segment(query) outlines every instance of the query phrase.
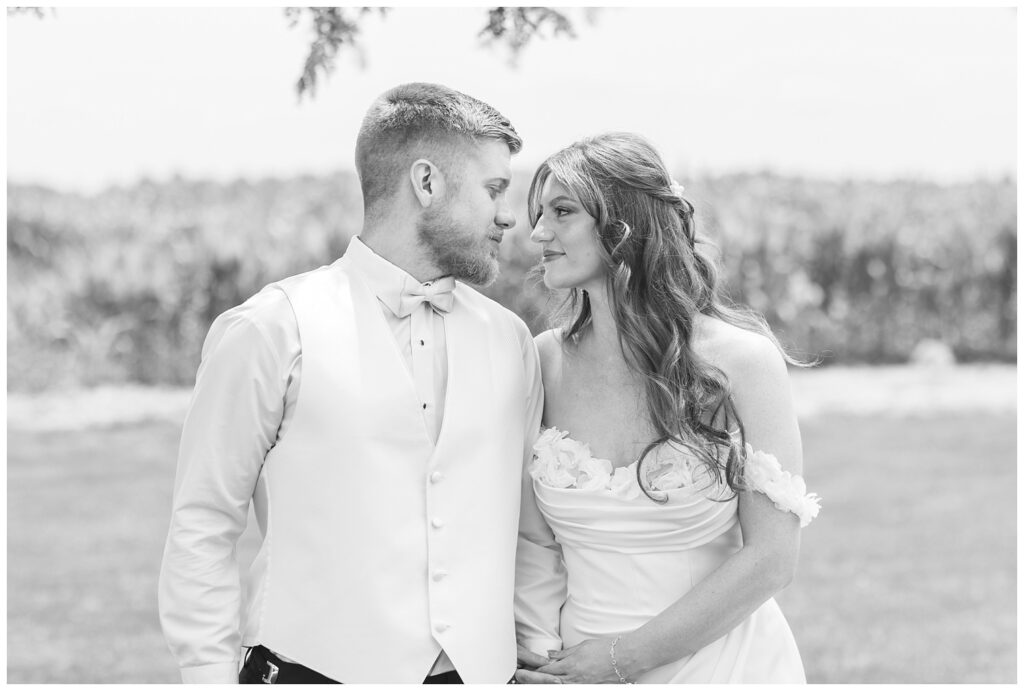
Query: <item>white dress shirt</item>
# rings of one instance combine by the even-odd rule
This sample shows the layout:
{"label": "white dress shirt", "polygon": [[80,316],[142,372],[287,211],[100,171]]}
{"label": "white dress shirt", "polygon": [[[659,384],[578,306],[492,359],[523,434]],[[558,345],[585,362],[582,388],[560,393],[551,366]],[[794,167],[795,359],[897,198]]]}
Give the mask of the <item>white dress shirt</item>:
{"label": "white dress shirt", "polygon": [[[193,460],[214,456],[227,465],[259,468],[270,449],[284,436],[293,417],[302,375],[302,351],[294,314],[285,294],[279,290],[264,291],[218,318],[205,341],[190,407],[183,429],[179,455],[177,494]],[[377,296],[383,314],[405,363],[414,378],[416,391],[423,405],[423,421],[435,444],[441,427],[447,387],[448,367],[444,315],[425,302],[415,307],[408,316],[398,317],[402,289],[419,283],[404,271],[372,252],[358,237],[352,239],[347,251],[368,287]],[[210,665],[195,664],[198,676],[190,677],[189,660],[182,662],[184,682],[210,680]],[[429,673],[436,674],[455,669],[443,650]],[[190,603],[161,603],[161,609],[188,608]],[[190,575],[179,570],[163,578],[188,579]],[[218,615],[238,621],[238,611]],[[171,588],[167,592],[188,592],[188,588]],[[237,540],[237,535],[224,534],[223,539]]]}

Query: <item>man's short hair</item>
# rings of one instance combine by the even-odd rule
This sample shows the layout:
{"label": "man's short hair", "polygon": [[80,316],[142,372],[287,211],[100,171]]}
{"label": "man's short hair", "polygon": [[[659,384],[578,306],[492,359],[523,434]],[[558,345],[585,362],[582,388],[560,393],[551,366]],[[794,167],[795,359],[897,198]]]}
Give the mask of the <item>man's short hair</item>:
{"label": "man's short hair", "polygon": [[522,141],[508,119],[490,105],[448,87],[427,83],[409,83],[394,87],[383,94],[372,104],[363,120],[356,142],[356,169],[360,179],[366,210],[389,198],[397,188],[396,182],[406,174],[409,165],[418,158],[426,158],[439,166],[452,183],[456,183],[459,177],[450,164],[458,158],[451,155],[460,141],[467,143],[480,139],[494,139],[504,141],[514,155],[522,148]]}

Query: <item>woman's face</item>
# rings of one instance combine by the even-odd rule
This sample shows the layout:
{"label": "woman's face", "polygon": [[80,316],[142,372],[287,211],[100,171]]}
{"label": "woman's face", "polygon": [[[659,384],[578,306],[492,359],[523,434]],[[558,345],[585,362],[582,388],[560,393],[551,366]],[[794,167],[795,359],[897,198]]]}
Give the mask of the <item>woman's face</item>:
{"label": "woman's face", "polygon": [[547,287],[553,289],[579,288],[591,290],[600,288],[608,269],[600,246],[596,219],[588,213],[578,199],[553,177],[549,176],[543,186],[539,201],[538,220],[530,236],[531,240],[542,245],[543,251],[544,283]]}

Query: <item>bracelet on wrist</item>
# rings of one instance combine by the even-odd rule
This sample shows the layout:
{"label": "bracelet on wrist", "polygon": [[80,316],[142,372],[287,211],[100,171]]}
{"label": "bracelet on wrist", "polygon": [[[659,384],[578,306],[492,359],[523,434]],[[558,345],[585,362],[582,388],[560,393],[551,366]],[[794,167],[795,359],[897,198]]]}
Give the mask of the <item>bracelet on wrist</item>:
{"label": "bracelet on wrist", "polygon": [[615,647],[621,638],[618,635],[611,643],[609,652],[612,669],[618,678],[620,683],[625,684],[632,684],[633,682],[628,681],[618,668],[617,661],[615,655]]}

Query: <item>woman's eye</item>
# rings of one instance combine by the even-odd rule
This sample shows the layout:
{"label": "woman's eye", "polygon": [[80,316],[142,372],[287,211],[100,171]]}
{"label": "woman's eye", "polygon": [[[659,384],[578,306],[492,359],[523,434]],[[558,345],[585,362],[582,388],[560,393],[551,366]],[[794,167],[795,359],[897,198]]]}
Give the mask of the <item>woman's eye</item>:
{"label": "woman's eye", "polygon": [[555,212],[557,217],[561,217],[571,212],[569,211],[571,210],[564,208],[556,207]]}

